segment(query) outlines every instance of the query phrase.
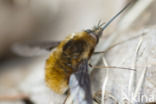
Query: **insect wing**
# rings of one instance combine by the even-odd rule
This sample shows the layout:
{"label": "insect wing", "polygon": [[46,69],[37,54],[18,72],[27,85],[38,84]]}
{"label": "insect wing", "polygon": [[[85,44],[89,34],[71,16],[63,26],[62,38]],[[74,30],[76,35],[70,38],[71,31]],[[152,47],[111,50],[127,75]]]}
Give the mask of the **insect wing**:
{"label": "insect wing", "polygon": [[90,81],[88,71],[88,60],[83,60],[79,65],[79,67],[78,67],[76,72],[71,75],[69,82],[70,93],[72,98],[73,98],[73,104],[92,104],[92,100],[91,89]]}
{"label": "insect wing", "polygon": [[50,51],[54,48],[61,42],[58,41],[54,42],[50,42],[51,41],[47,42],[29,42],[21,43],[17,43],[12,46],[12,51],[17,54],[21,56],[31,57],[34,56],[39,56],[49,54]]}

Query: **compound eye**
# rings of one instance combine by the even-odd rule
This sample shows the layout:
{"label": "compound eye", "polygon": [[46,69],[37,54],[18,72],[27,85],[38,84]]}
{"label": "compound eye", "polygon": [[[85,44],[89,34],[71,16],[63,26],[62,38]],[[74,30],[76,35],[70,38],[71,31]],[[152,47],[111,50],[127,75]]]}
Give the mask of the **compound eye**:
{"label": "compound eye", "polygon": [[85,31],[90,35],[95,39],[96,39],[97,42],[98,38],[96,34],[91,30],[88,29],[88,30]]}
{"label": "compound eye", "polygon": [[93,31],[89,29],[85,30],[87,33],[93,33]]}

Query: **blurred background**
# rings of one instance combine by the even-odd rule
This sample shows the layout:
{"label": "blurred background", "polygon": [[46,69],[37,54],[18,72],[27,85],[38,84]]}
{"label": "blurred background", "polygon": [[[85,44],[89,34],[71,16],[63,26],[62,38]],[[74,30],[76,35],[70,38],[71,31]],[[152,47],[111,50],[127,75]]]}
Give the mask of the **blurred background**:
{"label": "blurred background", "polygon": [[[21,57],[12,52],[11,48],[15,43],[27,41],[52,41],[63,40],[68,34],[81,31],[85,29],[91,28],[98,23],[99,20],[106,22],[124,6],[128,1],[126,0],[64,0],[0,0],[0,104],[24,104],[27,102],[20,99],[29,97],[36,104],[49,104],[51,101],[51,104],[56,104],[60,102],[60,100],[51,98],[59,96],[62,100],[65,96],[55,95],[52,91],[48,89],[44,83],[44,64],[48,54],[41,57]],[[155,1],[153,0],[153,3],[149,3],[149,5],[144,10],[137,18],[133,24],[131,24],[131,30],[135,30],[156,24],[155,14],[156,8]],[[110,34],[116,31],[117,25],[121,18],[119,18],[112,23],[104,33],[103,38],[107,38]]]}

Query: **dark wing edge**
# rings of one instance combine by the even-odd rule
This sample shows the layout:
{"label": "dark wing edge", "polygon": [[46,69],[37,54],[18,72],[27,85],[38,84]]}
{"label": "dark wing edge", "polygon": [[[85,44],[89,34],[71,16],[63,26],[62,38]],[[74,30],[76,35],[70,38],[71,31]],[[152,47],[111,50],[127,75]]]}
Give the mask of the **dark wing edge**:
{"label": "dark wing edge", "polygon": [[92,102],[91,87],[89,76],[88,71],[88,60],[82,60],[79,65],[76,72],[71,75],[69,81],[69,85],[71,97],[73,98],[73,104],[93,104]]}
{"label": "dark wing edge", "polygon": [[30,42],[16,43],[12,45],[11,50],[15,53],[20,56],[30,57],[35,56],[39,56],[49,54],[49,53],[53,48],[57,47],[60,42],[58,41],[40,41],[36,42]]}

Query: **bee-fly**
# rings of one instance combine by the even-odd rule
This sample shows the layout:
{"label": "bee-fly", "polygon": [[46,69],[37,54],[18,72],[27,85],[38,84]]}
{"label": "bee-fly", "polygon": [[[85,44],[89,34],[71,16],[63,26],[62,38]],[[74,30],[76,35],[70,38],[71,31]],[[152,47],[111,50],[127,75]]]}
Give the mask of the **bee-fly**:
{"label": "bee-fly", "polygon": [[45,68],[45,82],[47,83],[48,87],[52,89],[55,92],[59,94],[63,94],[69,89],[71,95],[73,95],[74,103],[77,104],[92,104],[92,98],[91,93],[90,82],[88,72],[88,61],[94,52],[94,50],[102,34],[102,33],[112,21],[122,13],[130,4],[129,2],[128,4],[103,26],[103,24],[99,24],[92,29],[85,30],[81,32],[75,33],[73,33],[65,38],[63,41],[54,43],[45,48],[45,49],[50,50],[55,47],[57,48],[50,54],[50,55],[46,61]]}

